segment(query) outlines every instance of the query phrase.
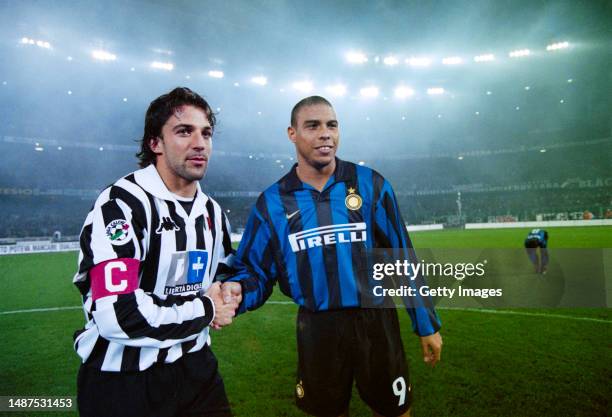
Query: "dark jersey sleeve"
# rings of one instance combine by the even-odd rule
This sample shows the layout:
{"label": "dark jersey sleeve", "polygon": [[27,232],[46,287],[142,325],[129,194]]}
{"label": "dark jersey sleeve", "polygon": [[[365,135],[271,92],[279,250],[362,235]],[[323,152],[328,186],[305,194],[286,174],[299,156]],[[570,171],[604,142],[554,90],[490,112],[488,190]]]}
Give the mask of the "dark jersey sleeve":
{"label": "dark jersey sleeve", "polygon": [[[389,182],[385,180],[382,184],[375,210],[376,229],[384,235],[384,240],[389,247],[394,248],[394,255],[416,264],[418,260],[399,209],[394,192]],[[413,299],[406,303],[408,313],[412,321],[414,331],[420,336],[426,336],[437,332],[442,327],[430,297],[412,297]],[[425,285],[424,277],[420,273],[408,283],[415,288]]]}
{"label": "dark jersey sleeve", "polygon": [[258,308],[268,299],[276,282],[278,270],[273,254],[273,247],[270,228],[257,209],[253,207],[235,258],[233,268],[237,271],[235,275],[228,280],[240,282],[243,290],[243,300],[238,310],[239,313]]}

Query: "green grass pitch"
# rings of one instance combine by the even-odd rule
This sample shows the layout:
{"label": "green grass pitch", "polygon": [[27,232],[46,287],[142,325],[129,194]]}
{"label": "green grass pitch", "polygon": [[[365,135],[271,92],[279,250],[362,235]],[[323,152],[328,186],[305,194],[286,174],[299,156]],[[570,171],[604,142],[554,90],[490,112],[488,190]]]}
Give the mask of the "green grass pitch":
{"label": "green grass pitch", "polygon": [[[602,416],[610,414],[612,394],[612,320],[609,309],[571,309],[537,310],[530,309],[496,314],[477,311],[439,310],[443,325],[444,347],[442,361],[434,370],[422,364],[417,338],[411,333],[408,314],[399,311],[414,390],[413,416]],[[213,334],[212,348],[218,357],[230,401],[236,416],[302,416],[293,403],[296,362],[295,329],[296,306],[289,304],[267,304],[258,310],[239,317],[233,325]],[[83,325],[84,317],[79,308],[53,311],[0,314],[0,396],[32,395],[75,396],[78,359],[72,348],[72,333]],[[78,293],[71,283],[76,263],[77,253],[65,253],[0,256],[0,266],[3,295],[0,299],[0,312],[80,305]],[[527,229],[493,230],[457,230],[411,233],[416,248],[454,248],[521,247]],[[612,227],[550,228],[550,248],[612,248]],[[370,416],[369,412],[354,390],[350,411],[352,416]],[[277,301],[289,301],[276,290],[271,299]],[[21,414],[12,412],[6,415],[16,416]],[[50,412],[41,415],[61,415]]]}

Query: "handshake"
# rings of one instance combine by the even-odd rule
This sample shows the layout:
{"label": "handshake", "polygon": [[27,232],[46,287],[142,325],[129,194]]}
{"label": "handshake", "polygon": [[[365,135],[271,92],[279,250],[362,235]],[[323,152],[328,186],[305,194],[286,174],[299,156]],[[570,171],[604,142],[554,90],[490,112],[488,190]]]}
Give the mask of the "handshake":
{"label": "handshake", "polygon": [[242,288],[239,282],[224,282],[226,283],[214,282],[204,294],[207,296],[213,301],[215,309],[215,317],[213,321],[210,325],[211,328],[218,330],[232,323],[232,318],[236,315],[236,310],[242,300]]}

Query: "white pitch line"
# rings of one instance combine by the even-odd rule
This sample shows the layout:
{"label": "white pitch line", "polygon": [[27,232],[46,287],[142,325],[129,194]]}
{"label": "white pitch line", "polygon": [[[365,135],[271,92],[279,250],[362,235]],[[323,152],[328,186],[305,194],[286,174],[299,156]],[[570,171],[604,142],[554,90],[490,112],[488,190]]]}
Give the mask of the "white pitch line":
{"label": "white pitch line", "polygon": [[572,316],[557,314],[536,313],[530,312],[511,311],[505,310],[478,309],[476,308],[463,308],[443,307],[439,307],[436,309],[445,310],[452,310],[472,312],[486,313],[490,314],[515,315],[538,317],[554,318],[575,320],[582,321],[598,322],[603,323],[612,324],[612,320],[608,320],[595,318],[586,317]]}
{"label": "white pitch line", "polygon": [[44,312],[54,311],[69,310],[78,309],[82,309],[82,306],[67,306],[63,307],[54,307],[46,308],[26,309],[20,310],[6,311],[0,312],[0,315],[5,315],[25,313]]}
{"label": "white pitch line", "polygon": [[[499,310],[468,308],[438,307],[439,310],[462,311],[491,314],[516,315],[534,317],[556,318],[561,319],[583,321],[612,324],[612,320],[599,319],[595,318],[571,316],[566,315],[554,314],[539,313]],[[0,312],[0,315],[8,315],[25,313],[48,312],[52,311],[71,310],[82,309],[82,306],[67,306],[65,307],[59,307],[43,308],[16,310]],[[266,304],[283,305],[295,305],[295,303],[290,301],[267,301]],[[403,307],[404,306],[400,305],[398,308]]]}

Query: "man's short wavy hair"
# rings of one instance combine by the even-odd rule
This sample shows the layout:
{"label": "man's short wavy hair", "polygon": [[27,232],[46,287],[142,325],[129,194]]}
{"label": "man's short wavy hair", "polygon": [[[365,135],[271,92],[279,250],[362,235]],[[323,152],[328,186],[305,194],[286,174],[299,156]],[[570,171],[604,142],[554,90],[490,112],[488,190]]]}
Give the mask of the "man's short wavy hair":
{"label": "man's short wavy hair", "polygon": [[187,87],[177,87],[168,93],[161,96],[152,101],[147,110],[145,118],[144,132],[140,144],[140,151],[136,155],[139,160],[139,165],[143,168],[151,164],[156,164],[156,155],[152,150],[150,146],[150,140],[156,138],[162,138],[162,128],[169,118],[173,115],[177,108],[186,105],[191,105],[201,109],[206,115],[213,131],[217,121],[211,107],[205,99]]}

